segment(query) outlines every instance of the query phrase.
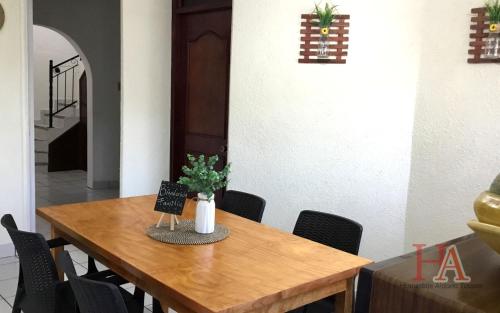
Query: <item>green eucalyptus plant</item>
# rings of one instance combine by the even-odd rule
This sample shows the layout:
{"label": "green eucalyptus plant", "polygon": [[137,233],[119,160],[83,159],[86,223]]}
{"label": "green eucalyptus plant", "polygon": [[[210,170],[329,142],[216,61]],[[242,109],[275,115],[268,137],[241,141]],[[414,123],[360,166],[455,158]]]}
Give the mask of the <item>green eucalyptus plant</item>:
{"label": "green eucalyptus plant", "polygon": [[179,178],[178,183],[188,186],[189,191],[192,192],[203,193],[210,199],[214,194],[214,192],[225,187],[228,183],[228,176],[230,172],[230,168],[231,164],[227,164],[221,171],[217,171],[213,168],[219,159],[217,155],[207,158],[203,155],[201,155],[197,158],[192,155],[188,154],[187,158],[189,162],[189,166],[182,166],[182,172],[186,175]]}
{"label": "green eucalyptus plant", "polygon": [[314,12],[318,17],[318,21],[317,25],[320,27],[320,31],[322,36],[328,36],[329,32],[329,29],[335,18],[335,16],[337,12],[337,6],[326,2],[324,8],[322,8],[317,4],[315,4],[315,8]]}
{"label": "green eucalyptus plant", "polygon": [[500,0],[487,0],[485,4],[488,13],[490,24],[496,24],[500,23]]}

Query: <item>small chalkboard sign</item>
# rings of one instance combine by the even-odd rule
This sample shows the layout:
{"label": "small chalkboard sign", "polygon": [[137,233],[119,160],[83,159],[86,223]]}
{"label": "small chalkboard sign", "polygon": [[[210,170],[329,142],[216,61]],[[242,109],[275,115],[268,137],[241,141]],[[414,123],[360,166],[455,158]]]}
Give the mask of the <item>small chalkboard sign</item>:
{"label": "small chalkboard sign", "polygon": [[183,210],[188,191],[188,186],[179,184],[166,181],[162,181],[160,189],[158,195],[155,207],[155,211],[175,215],[182,215]]}

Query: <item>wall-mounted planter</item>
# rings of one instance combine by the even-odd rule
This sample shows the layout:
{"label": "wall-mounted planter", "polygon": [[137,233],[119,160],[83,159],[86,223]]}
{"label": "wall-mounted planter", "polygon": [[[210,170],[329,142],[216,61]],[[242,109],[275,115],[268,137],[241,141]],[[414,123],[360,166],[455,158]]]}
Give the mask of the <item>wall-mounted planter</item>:
{"label": "wall-mounted planter", "polygon": [[492,54],[486,49],[493,44],[494,46],[494,37],[498,35],[500,39],[500,34],[492,34],[490,31],[490,25],[487,13],[486,8],[475,8],[471,10],[472,16],[470,30],[471,28],[470,40],[471,40],[469,44],[470,48],[468,52],[469,56],[467,61],[471,64],[490,63],[500,63],[500,59],[494,59],[487,57]]}
{"label": "wall-mounted planter", "polygon": [[317,15],[313,14],[303,14],[301,24],[301,38],[299,63],[315,63],[338,64],[345,64],[348,55],[349,15],[336,15],[327,35],[323,36],[317,22]]}
{"label": "wall-mounted planter", "polygon": [[0,28],[1,30],[3,26],[5,21],[5,13],[3,8],[1,4],[0,5]]}

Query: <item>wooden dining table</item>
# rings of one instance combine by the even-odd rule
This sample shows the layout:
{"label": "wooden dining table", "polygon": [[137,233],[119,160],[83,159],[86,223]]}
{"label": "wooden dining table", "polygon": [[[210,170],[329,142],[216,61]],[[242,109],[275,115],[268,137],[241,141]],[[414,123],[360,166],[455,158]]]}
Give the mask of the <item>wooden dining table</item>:
{"label": "wooden dining table", "polygon": [[[153,211],[157,197],[153,195],[39,208],[36,213],[51,224],[53,237],[62,237],[109,268],[157,299],[165,312],[170,308],[180,313],[284,312],[336,294],[336,313],[352,312],[352,301],[353,281],[360,268],[372,262],[367,259],[343,252],[293,235],[275,228],[251,221],[220,210],[216,211],[216,222],[230,228],[230,237],[217,243],[204,245],[181,245],[167,244],[153,240],[145,234],[145,229],[157,222],[160,214]],[[181,219],[194,219],[195,201],[187,200]]]}

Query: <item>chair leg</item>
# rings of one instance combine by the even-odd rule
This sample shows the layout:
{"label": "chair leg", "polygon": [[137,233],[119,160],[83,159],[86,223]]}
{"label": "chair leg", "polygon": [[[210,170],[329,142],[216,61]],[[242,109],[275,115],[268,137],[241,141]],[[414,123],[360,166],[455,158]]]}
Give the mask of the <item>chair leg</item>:
{"label": "chair leg", "polygon": [[136,286],[134,289],[134,298],[137,302],[142,303],[142,306],[144,306],[145,292]]}
{"label": "chair leg", "polygon": [[164,312],[159,301],[157,299],[153,298],[153,313],[164,313]]}
{"label": "chair leg", "polygon": [[18,284],[15,299],[13,304],[12,313],[21,313],[20,302],[25,293],[24,288],[23,275],[21,267],[20,267],[19,271]]}
{"label": "chair leg", "polygon": [[91,274],[99,272],[98,271],[97,266],[96,266],[94,258],[93,258],[90,256],[88,256],[88,267],[87,274]]}
{"label": "chair leg", "polygon": [[20,292],[25,292],[22,290],[18,289],[16,295],[12,309],[12,313],[21,313],[21,308],[19,306],[20,298]]}

